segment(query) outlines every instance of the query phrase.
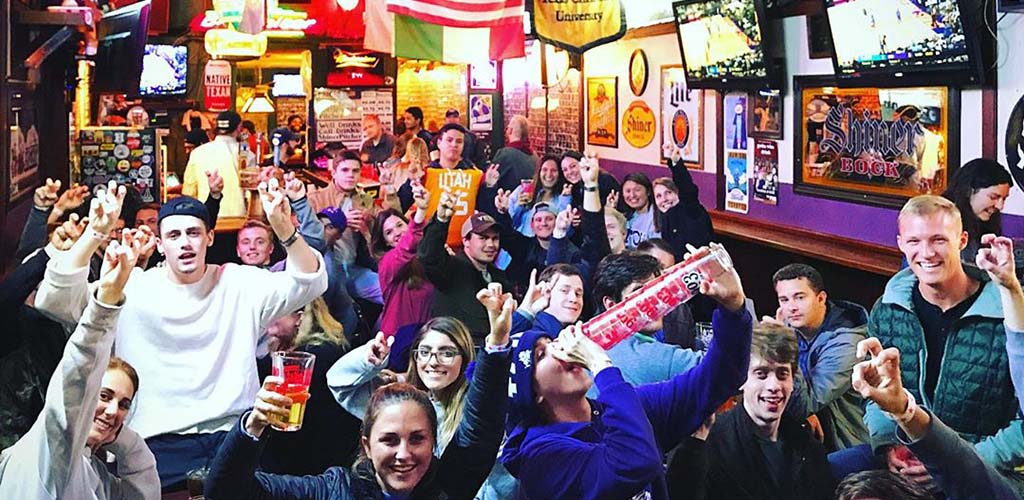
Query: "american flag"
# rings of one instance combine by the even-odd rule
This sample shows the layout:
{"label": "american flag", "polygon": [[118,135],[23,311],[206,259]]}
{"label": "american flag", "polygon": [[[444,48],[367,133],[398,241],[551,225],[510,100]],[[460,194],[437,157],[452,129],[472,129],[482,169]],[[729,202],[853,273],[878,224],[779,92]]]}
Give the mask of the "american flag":
{"label": "american flag", "polygon": [[521,25],[525,9],[525,0],[387,0],[387,10],[392,13],[409,16],[430,23],[449,27],[472,28],[479,28],[503,26],[511,24]]}

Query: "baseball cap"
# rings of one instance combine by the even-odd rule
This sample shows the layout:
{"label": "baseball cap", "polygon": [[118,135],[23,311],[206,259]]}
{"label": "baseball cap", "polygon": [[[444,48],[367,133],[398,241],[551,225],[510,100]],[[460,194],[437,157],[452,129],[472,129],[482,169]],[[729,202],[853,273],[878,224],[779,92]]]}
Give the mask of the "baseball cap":
{"label": "baseball cap", "polygon": [[223,133],[229,133],[235,131],[241,123],[242,119],[238,113],[229,110],[219,113],[216,120],[216,131]]}
{"label": "baseball cap", "polygon": [[277,146],[293,140],[298,140],[298,138],[294,132],[287,128],[279,128],[274,130],[271,134],[271,138],[270,140],[272,145]]}
{"label": "baseball cap", "polygon": [[322,217],[326,217],[336,228],[344,230],[347,226],[347,219],[343,211],[337,207],[330,206],[320,211],[318,215]]}
{"label": "baseball cap", "polygon": [[211,223],[209,213],[204,203],[194,198],[187,196],[178,196],[163,204],[160,209],[158,215],[158,224],[167,217],[175,215],[183,215],[195,217],[201,219],[206,225],[207,229],[211,228]]}
{"label": "baseball cap", "polygon": [[534,214],[539,213],[544,211],[554,213],[554,211],[549,203],[541,202],[534,205]]}
{"label": "baseball cap", "polygon": [[461,229],[461,234],[462,238],[466,238],[470,233],[481,234],[494,227],[499,225],[498,224],[493,217],[483,212],[478,211],[465,221]]}
{"label": "baseball cap", "polygon": [[453,117],[458,117],[460,116],[460,112],[456,109],[452,108],[450,108],[446,111],[445,116],[446,118]]}

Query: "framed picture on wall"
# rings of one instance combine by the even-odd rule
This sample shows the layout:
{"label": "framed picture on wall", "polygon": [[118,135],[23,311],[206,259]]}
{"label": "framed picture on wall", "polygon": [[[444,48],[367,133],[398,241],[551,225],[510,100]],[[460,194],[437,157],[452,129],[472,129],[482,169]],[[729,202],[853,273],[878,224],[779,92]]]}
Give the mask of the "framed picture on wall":
{"label": "framed picture on wall", "polygon": [[493,96],[490,94],[470,94],[469,115],[469,120],[470,130],[475,131],[491,131],[493,126]]}
{"label": "framed picture on wall", "polygon": [[831,59],[834,49],[832,43],[832,37],[828,22],[827,14],[823,12],[815,14],[806,15],[806,26],[809,58],[814,59]]}
{"label": "framed picture on wall", "polygon": [[618,147],[617,83],[618,77],[589,77],[587,81],[587,144],[614,147]]}
{"label": "framed picture on wall", "polygon": [[703,106],[704,90],[686,88],[685,71],[681,65],[667,65],[661,67],[661,85],[660,89],[661,141],[662,158],[666,160],[665,149],[670,143],[679,149],[682,160],[688,168],[702,170],[703,158],[704,120]]}
{"label": "framed picture on wall", "polygon": [[494,60],[486,63],[476,64],[471,64],[469,74],[471,90],[497,90],[497,74],[498,76],[497,64]]}
{"label": "framed picture on wall", "polygon": [[795,98],[794,103],[794,191],[798,193],[883,206],[900,207],[908,198],[921,194],[940,194],[946,189],[950,177],[959,164],[960,93],[952,87],[874,88],[837,88],[831,76],[795,76],[794,81]]}
{"label": "framed picture on wall", "polygon": [[783,129],[782,124],[783,114],[782,97],[779,91],[769,90],[760,90],[751,93],[749,99],[750,103],[748,107],[750,128],[749,135],[754,138],[782,140],[783,136]]}

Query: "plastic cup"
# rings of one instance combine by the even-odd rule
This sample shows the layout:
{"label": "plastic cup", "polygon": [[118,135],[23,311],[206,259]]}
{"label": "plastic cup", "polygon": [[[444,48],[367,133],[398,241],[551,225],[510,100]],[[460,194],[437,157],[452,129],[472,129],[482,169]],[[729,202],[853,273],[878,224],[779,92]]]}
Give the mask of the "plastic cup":
{"label": "plastic cup", "polygon": [[307,402],[309,398],[309,388],[315,362],[315,355],[303,352],[292,352],[278,351],[272,353],[272,375],[285,381],[276,387],[275,392],[291,398],[293,403],[288,417],[279,417],[275,415],[273,419],[277,430],[288,432],[298,431],[301,427]]}
{"label": "plastic cup", "polygon": [[529,196],[533,195],[534,188],[534,184],[532,179],[521,180],[521,193]]}

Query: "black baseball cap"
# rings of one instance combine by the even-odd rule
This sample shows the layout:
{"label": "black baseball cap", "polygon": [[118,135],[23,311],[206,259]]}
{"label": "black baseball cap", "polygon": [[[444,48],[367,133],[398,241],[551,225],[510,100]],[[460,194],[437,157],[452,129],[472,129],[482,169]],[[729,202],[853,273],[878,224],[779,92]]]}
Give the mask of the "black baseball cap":
{"label": "black baseball cap", "polygon": [[204,222],[208,230],[211,226],[210,215],[204,203],[194,198],[187,196],[179,196],[170,200],[161,206],[158,215],[158,225],[167,217],[175,215],[184,215],[198,218]]}
{"label": "black baseball cap", "polygon": [[240,115],[233,111],[229,110],[219,113],[217,116],[215,127],[219,133],[227,133],[234,132],[242,122]]}
{"label": "black baseball cap", "polygon": [[281,145],[287,142],[299,140],[298,136],[293,131],[288,128],[277,128],[271,134],[271,144],[275,146]]}

